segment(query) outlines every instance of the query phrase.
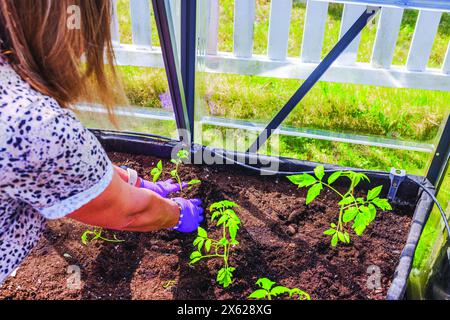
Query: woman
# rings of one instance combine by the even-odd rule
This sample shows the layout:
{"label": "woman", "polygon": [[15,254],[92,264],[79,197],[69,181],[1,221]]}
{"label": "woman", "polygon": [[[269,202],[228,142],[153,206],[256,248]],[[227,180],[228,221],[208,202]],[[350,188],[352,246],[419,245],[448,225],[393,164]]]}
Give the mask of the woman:
{"label": "woman", "polygon": [[[166,199],[168,194],[179,189],[170,181],[154,184],[139,178],[132,170],[124,170],[113,166],[95,137],[81,125],[69,108],[79,100],[100,102],[111,108],[118,95],[116,76],[112,67],[113,57],[109,28],[111,12],[110,1],[96,0],[1,0],[0,5],[0,225],[0,284],[18,266],[38,241],[45,227],[46,219],[56,219],[66,217],[91,225],[116,230],[147,232],[167,228],[185,232],[194,232],[202,220],[203,211],[200,200]],[[67,20],[80,18],[80,28],[70,28]],[[80,17],[68,15],[75,4]],[[104,66],[104,56],[109,60],[109,66]]]}

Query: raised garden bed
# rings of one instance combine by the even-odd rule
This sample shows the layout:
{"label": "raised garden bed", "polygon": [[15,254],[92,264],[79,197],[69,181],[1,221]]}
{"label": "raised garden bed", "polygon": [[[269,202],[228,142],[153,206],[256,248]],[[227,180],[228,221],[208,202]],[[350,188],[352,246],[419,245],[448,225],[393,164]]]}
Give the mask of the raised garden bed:
{"label": "raised garden bed", "polygon": [[[185,192],[185,196],[203,198],[206,207],[225,198],[238,204],[236,211],[242,221],[238,236],[239,243],[229,261],[235,267],[233,284],[224,289],[216,283],[217,270],[221,268],[219,260],[209,260],[189,265],[190,256],[194,249],[192,243],[196,236],[167,231],[144,234],[117,232],[117,237],[126,241],[118,244],[97,241],[85,246],[79,240],[86,227],[67,220],[51,222],[44,238],[20,268],[14,278],[10,278],[0,289],[0,299],[245,299],[258,287],[254,284],[258,278],[267,277],[284,286],[299,288],[309,293],[312,299],[385,299],[393,281],[402,286],[409,272],[410,257],[414,254],[416,240],[422,229],[420,221],[424,221],[430,209],[430,202],[421,197],[418,204],[418,189],[406,183],[399,193],[400,204],[393,204],[393,211],[378,213],[375,220],[360,237],[352,235],[351,243],[332,247],[328,236],[322,234],[336,218],[339,198],[329,191],[325,191],[310,205],[305,205],[306,190],[298,188],[283,177],[268,176],[262,177],[233,166],[181,166],[180,173],[183,180],[200,179],[202,183]],[[150,172],[159,160],[157,157],[111,152],[110,157],[115,164],[131,166],[143,177],[151,179]],[[67,290],[68,265],[78,265],[81,269],[81,290]],[[151,142],[142,151],[167,156],[170,144]],[[369,266],[376,266],[381,272],[381,287],[375,290],[367,286],[371,272]],[[286,168],[306,169],[313,164],[290,161],[281,164]],[[370,175],[373,183],[384,184],[383,193],[388,192],[388,180],[374,175]],[[207,214],[208,221],[203,227],[213,236],[219,236],[220,230],[213,227]],[[102,139],[108,149],[125,149],[115,140]],[[161,178],[170,178],[169,171],[174,165],[164,159],[165,170]],[[391,298],[403,298],[403,289],[391,289]],[[414,213],[417,221],[410,233]],[[362,185],[361,196],[369,190]],[[408,237],[410,245],[402,254]],[[133,143],[127,142],[127,148],[133,148]],[[401,266],[395,273],[401,259]]]}

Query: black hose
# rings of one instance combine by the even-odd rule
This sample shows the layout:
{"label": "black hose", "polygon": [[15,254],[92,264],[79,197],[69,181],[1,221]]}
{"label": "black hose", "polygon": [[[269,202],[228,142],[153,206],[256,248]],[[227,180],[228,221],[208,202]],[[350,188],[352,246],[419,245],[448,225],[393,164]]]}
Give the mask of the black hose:
{"label": "black hose", "polygon": [[[214,154],[219,156],[224,160],[231,162],[236,165],[261,173],[265,173],[273,175],[284,176],[290,175],[307,174],[314,174],[314,171],[287,172],[285,171],[274,171],[260,168],[245,164],[235,160],[227,157],[220,153],[216,153],[213,149]],[[450,226],[443,209],[436,197],[423,185],[418,182],[407,175],[406,178],[413,182],[430,196],[438,208],[440,212],[442,219],[444,222],[447,233],[450,239]],[[372,173],[389,176],[390,174],[384,171],[369,171],[362,169],[353,169],[350,171],[361,173]],[[342,171],[342,169],[329,169],[324,171],[327,173],[334,173],[332,172]]]}

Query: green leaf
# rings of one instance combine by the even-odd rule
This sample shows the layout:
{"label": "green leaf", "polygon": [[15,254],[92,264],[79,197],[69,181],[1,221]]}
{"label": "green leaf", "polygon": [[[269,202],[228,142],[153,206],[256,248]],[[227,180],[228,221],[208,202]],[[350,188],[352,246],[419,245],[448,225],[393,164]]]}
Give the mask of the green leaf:
{"label": "green leaf", "polygon": [[372,203],[382,210],[384,211],[391,210],[392,210],[392,207],[387,199],[376,198],[372,200]]}
{"label": "green leaf", "polygon": [[194,251],[190,256],[190,258],[191,260],[195,258],[201,257],[203,255],[198,251]]}
{"label": "green leaf", "polygon": [[314,170],[314,172],[317,178],[318,178],[321,182],[325,174],[324,171],[324,166],[321,165],[317,166]]}
{"label": "green leaf", "polygon": [[239,206],[235,203],[231,201],[227,200],[224,200],[219,203],[225,208],[230,208],[237,207]]}
{"label": "green leaf", "polygon": [[298,185],[299,188],[306,187],[310,186],[317,182],[317,179],[311,175],[307,174],[303,174],[299,175],[295,175],[286,177],[293,183],[297,185]]}
{"label": "green leaf", "polygon": [[161,159],[157,164],[157,167],[161,172],[163,168],[163,164]]}
{"label": "green leaf", "polygon": [[363,214],[359,214],[355,219],[352,227],[355,232],[360,237],[365,230],[367,226],[366,221],[366,220]]}
{"label": "green leaf", "polygon": [[309,294],[297,288],[293,288],[292,290],[291,288],[290,296],[297,295],[299,300],[311,300],[311,298]]}
{"label": "green leaf", "polygon": [[339,202],[339,206],[345,206],[350,204],[354,202],[355,200],[353,196],[351,195],[347,197],[346,197]]}
{"label": "green leaf", "polygon": [[328,184],[332,184],[333,183],[342,175],[342,171],[339,171],[335,172],[331,175],[329,176],[328,180]]}
{"label": "green leaf", "polygon": [[222,212],[230,218],[234,219],[235,220],[239,220],[239,219],[236,214],[232,209],[226,209]]}
{"label": "green leaf", "polygon": [[201,237],[206,238],[208,236],[206,230],[201,227],[198,227],[198,236]]}
{"label": "green leaf", "polygon": [[94,233],[91,231],[86,231],[82,234],[81,239],[82,244],[87,245],[89,241],[89,235]]}
{"label": "green leaf", "polygon": [[345,238],[344,233],[338,231],[337,234],[338,234],[338,238],[341,242],[346,243],[346,239]]}
{"label": "green leaf", "polygon": [[344,223],[347,223],[353,220],[359,212],[357,208],[358,207],[351,207],[344,211],[343,220]]}
{"label": "green leaf", "polygon": [[229,235],[230,233],[230,237],[233,241],[236,238],[237,232],[239,228],[238,226],[234,221],[230,220],[227,225],[228,225]]}
{"label": "green leaf", "polygon": [[195,251],[191,254],[190,259],[190,264],[194,264],[200,260],[202,256],[201,252]]}
{"label": "green leaf", "polygon": [[219,226],[225,222],[229,219],[229,217],[225,215],[223,215],[219,220],[217,223],[217,226]]}
{"label": "green leaf", "polygon": [[275,286],[270,292],[271,295],[277,296],[283,294],[290,294],[291,290],[289,288],[282,286]]}
{"label": "green leaf", "polygon": [[369,210],[369,216],[368,223],[373,222],[371,221],[375,220],[376,216],[376,209],[374,205],[373,204],[369,204],[368,208]]}
{"label": "green leaf", "polygon": [[231,201],[226,200],[222,200],[224,201],[217,202],[211,205],[209,209],[210,211],[219,210],[223,209],[230,208],[238,207],[239,206],[235,203]]}
{"label": "green leaf", "polygon": [[156,183],[159,178],[161,174],[162,173],[158,173],[154,175],[153,176],[153,180],[152,178],[153,183]]}
{"label": "green leaf", "polygon": [[202,181],[198,180],[195,179],[190,181],[189,180],[188,185],[192,186],[193,185],[200,184],[201,182]]}
{"label": "green leaf", "polygon": [[215,220],[221,213],[217,211],[215,211],[211,216],[211,220],[212,222],[215,221]]}
{"label": "green leaf", "polygon": [[272,287],[272,286],[276,283],[267,278],[261,278],[257,280],[256,284],[262,288],[268,291],[270,291]]}
{"label": "green leaf", "polygon": [[337,244],[338,242],[338,237],[337,233],[335,233],[332,238],[331,240],[331,244],[334,248]]}
{"label": "green leaf", "polygon": [[177,175],[177,170],[172,170],[170,173],[172,177],[176,177]]}
{"label": "green leaf", "polygon": [[199,242],[203,240],[203,238],[199,237],[197,237],[193,242],[193,246],[197,246]]}
{"label": "green leaf", "polygon": [[208,239],[205,244],[205,249],[207,253],[209,253],[211,248],[212,242],[212,240],[210,239]]}
{"label": "green leaf", "polygon": [[322,184],[320,183],[313,185],[308,191],[306,199],[306,204],[308,204],[312,202],[320,193],[323,188]]}
{"label": "green leaf", "polygon": [[352,183],[351,184],[351,189],[354,189],[360,182],[362,180],[370,181],[368,177],[364,174],[362,173],[358,173],[350,171],[349,171],[345,173],[350,179]]}
{"label": "green leaf", "polygon": [[382,190],[382,186],[377,186],[369,191],[367,196],[367,200],[370,200],[368,201],[375,199],[380,194]]}
{"label": "green leaf", "polygon": [[350,243],[350,237],[348,232],[346,230],[344,234],[345,241],[346,243]]}
{"label": "green leaf", "polygon": [[222,238],[218,243],[220,245],[224,246],[228,244],[229,243],[227,239],[226,238]]}
{"label": "green leaf", "polygon": [[[365,225],[367,226],[372,220],[373,214],[368,206],[361,206],[360,209],[361,213],[360,217],[361,215],[364,219]],[[373,205],[371,206],[374,208],[375,208]],[[375,213],[376,215],[376,211],[375,209]]]}
{"label": "green leaf", "polygon": [[216,279],[217,281],[221,281],[224,278],[225,274],[225,270],[226,270],[225,268],[221,268],[218,272],[217,278]]}
{"label": "green leaf", "polygon": [[248,298],[253,299],[262,299],[266,298],[268,293],[267,291],[262,289],[258,289],[248,296]]}
{"label": "green leaf", "polygon": [[179,150],[177,154],[177,157],[180,159],[187,159],[189,156],[189,152],[186,150]]}
{"label": "green leaf", "polygon": [[327,230],[322,234],[327,235],[331,235],[329,236],[334,235],[337,231],[335,229],[331,229],[331,228]]}
{"label": "green leaf", "polygon": [[233,274],[233,270],[234,272],[235,268],[231,267],[227,268],[222,268],[219,272],[217,278],[217,282],[223,286],[225,288],[227,288],[232,282]]}
{"label": "green leaf", "polygon": [[205,241],[203,238],[198,242],[197,247],[199,252],[200,251],[201,251],[202,248]]}

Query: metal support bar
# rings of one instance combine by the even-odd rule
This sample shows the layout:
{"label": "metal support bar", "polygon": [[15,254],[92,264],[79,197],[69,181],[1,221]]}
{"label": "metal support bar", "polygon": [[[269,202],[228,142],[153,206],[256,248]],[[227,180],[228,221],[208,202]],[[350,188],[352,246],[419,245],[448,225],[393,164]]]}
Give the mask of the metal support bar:
{"label": "metal support bar", "polygon": [[428,170],[427,177],[430,182],[436,187],[437,193],[444,178],[444,174],[449,164],[450,150],[450,114],[447,118],[442,135],[439,142],[434,156],[430,166]]}
{"label": "metal support bar", "polygon": [[181,3],[181,70],[188,117],[191,141],[189,142],[193,143],[194,131],[194,120],[195,112],[194,114],[195,94],[195,76],[196,54],[196,14],[197,0],[183,0]]}
{"label": "metal support bar", "polygon": [[[181,91],[182,89],[182,85],[179,81],[177,73],[177,66],[175,56],[177,56],[176,45],[172,41],[171,33],[167,14],[168,12],[166,5],[166,1],[156,0],[152,0],[158,32],[160,40],[161,49],[165,66],[175,117],[176,122],[179,133],[179,137],[182,142],[185,138],[186,131],[189,126],[188,118],[185,106],[186,104]],[[184,141],[188,143],[191,141]]]}
{"label": "metal support bar", "polygon": [[347,32],[343,36],[334,47],[294,94],[267,126],[248,150],[247,152],[256,153],[260,148],[287,117],[297,105],[311,89],[315,84],[329,68],[332,64],[345,50],[364,28],[370,20],[380,8],[378,7],[369,7],[355,22]]}

